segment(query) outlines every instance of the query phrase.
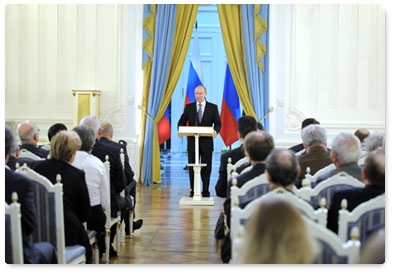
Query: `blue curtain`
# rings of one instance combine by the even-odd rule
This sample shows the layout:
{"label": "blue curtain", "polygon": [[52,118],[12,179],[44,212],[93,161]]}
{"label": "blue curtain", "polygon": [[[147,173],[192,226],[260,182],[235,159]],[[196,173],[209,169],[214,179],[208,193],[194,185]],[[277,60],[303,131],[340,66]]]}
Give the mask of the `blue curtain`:
{"label": "blue curtain", "polygon": [[[258,120],[264,117],[269,110],[269,77],[268,73],[269,69],[269,50],[268,46],[269,38],[268,27],[267,23],[269,19],[269,5],[267,4],[260,5],[248,4],[242,4],[242,22],[244,37],[244,43],[248,80],[250,88],[250,92],[255,113]],[[267,117],[262,123],[266,130],[268,131],[269,125],[269,120]]]}
{"label": "blue curtain", "polygon": [[[164,91],[169,67],[171,52],[173,44],[174,28],[175,23],[177,6],[175,5],[157,5],[156,12],[156,19],[154,35],[154,45],[152,70],[151,83],[148,101],[148,107],[147,112],[148,116],[153,118],[156,116],[160,106]],[[152,185],[152,158],[153,150],[152,143],[154,124],[150,118],[147,119],[144,142],[144,148],[142,166],[142,184],[146,186]]]}

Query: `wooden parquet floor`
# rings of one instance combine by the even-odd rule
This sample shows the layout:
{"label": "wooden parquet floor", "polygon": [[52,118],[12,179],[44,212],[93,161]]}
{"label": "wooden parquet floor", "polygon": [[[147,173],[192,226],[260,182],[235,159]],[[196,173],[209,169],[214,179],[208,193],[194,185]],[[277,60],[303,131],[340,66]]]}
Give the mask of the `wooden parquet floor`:
{"label": "wooden parquet floor", "polygon": [[130,236],[126,236],[125,241],[121,246],[120,255],[110,259],[110,264],[221,264],[222,262],[216,247],[216,241],[214,237],[214,230],[217,219],[223,205],[224,199],[215,196],[215,189],[218,173],[220,154],[213,154],[213,165],[210,184],[210,192],[215,201],[214,206],[180,206],[179,202],[181,198],[189,196],[189,180],[188,171],[183,169],[187,162],[187,154],[162,154],[161,158],[162,172],[162,182],[151,186],[142,186],[138,185],[136,195],[136,219],[142,218],[144,222],[142,228],[136,231]]}

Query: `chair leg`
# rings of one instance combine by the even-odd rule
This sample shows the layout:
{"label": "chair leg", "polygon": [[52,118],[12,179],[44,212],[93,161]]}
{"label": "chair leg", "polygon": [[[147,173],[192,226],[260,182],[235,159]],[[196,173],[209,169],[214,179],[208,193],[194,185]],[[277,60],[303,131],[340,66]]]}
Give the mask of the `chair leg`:
{"label": "chair leg", "polygon": [[111,231],[110,229],[106,229],[105,234],[105,244],[106,248],[105,255],[105,263],[109,263],[110,247],[110,243]]}
{"label": "chair leg", "polygon": [[122,222],[121,220],[120,229],[120,244],[124,244],[125,240],[125,220],[123,220]]}
{"label": "chair leg", "polygon": [[121,222],[118,222],[117,224],[116,239],[116,249],[118,255],[120,253],[120,249],[121,233]]}

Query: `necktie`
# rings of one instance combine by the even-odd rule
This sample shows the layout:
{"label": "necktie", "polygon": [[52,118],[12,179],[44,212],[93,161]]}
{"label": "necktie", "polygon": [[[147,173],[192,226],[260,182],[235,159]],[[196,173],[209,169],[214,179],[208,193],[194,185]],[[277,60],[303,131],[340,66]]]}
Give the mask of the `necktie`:
{"label": "necktie", "polygon": [[202,110],[202,104],[199,104],[198,115],[198,119],[200,124],[201,123],[202,115],[203,115]]}

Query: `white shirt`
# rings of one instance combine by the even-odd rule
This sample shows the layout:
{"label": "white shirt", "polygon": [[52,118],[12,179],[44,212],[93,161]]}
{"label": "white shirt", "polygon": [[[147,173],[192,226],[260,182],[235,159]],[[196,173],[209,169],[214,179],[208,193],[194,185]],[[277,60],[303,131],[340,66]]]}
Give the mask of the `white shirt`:
{"label": "white shirt", "polygon": [[197,101],[196,100],[197,113],[199,109],[199,104],[203,105],[201,106],[202,108],[202,113],[203,115],[206,104],[206,100],[205,100],[200,103]]}
{"label": "white shirt", "polygon": [[77,151],[76,154],[75,159],[72,165],[78,168],[83,170],[85,173],[85,178],[89,194],[91,206],[95,206],[100,204],[105,209],[109,209],[110,205],[110,200],[108,200],[109,183],[107,181],[106,171],[102,161],[95,156],[84,151]]}

